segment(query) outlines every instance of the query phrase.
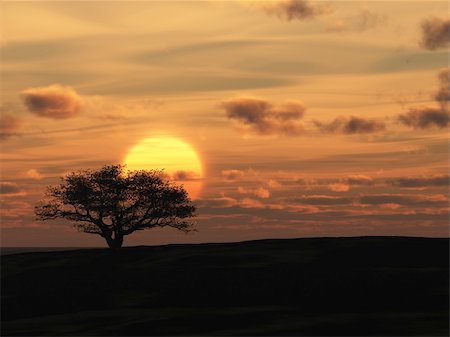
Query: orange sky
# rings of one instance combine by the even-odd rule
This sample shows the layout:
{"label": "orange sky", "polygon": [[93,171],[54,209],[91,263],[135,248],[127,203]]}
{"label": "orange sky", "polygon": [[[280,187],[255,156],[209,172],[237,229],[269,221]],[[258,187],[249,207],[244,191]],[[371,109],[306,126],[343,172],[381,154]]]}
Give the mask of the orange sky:
{"label": "orange sky", "polygon": [[[133,147],[148,139],[164,137],[185,143],[196,152],[200,162],[189,162],[179,171],[201,167],[202,190],[195,202],[198,207],[198,232],[187,235],[170,230],[151,230],[126,237],[125,245],[182,242],[228,241],[278,237],[382,235],[448,236],[449,230],[449,88],[449,10],[447,1],[369,1],[365,2],[288,0],[284,1],[204,1],[80,2],[3,1],[0,5],[1,114],[0,121],[1,173],[1,242],[3,246],[104,246],[101,238],[76,232],[66,221],[36,222],[32,211],[48,185],[58,184],[58,177],[74,170],[124,162]],[[190,184],[185,174],[178,181]]]}

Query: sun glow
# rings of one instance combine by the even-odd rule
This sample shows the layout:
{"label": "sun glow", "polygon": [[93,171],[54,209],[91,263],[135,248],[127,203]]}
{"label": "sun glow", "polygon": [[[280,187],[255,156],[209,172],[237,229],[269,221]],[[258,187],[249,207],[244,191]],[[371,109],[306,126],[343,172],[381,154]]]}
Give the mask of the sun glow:
{"label": "sun glow", "polygon": [[169,175],[170,179],[184,186],[192,199],[198,198],[201,192],[202,187],[203,169],[201,161],[197,153],[191,145],[177,138],[168,136],[155,136],[153,137],[144,139],[129,150],[124,162],[129,170],[141,170],[164,169],[164,172]]}

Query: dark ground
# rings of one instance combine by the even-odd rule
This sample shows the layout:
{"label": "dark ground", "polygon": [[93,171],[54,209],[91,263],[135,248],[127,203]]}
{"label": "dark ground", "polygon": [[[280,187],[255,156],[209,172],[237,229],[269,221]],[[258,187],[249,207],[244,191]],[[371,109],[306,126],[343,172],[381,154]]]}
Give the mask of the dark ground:
{"label": "dark ground", "polygon": [[365,237],[361,238],[334,238],[267,240],[227,244],[178,245],[126,248],[117,256],[104,249],[18,254],[1,257],[2,318],[1,335],[67,335],[88,336],[97,335],[116,336],[147,335],[325,335],[387,335],[391,336],[434,335],[449,336],[449,239],[404,238],[396,237]]}

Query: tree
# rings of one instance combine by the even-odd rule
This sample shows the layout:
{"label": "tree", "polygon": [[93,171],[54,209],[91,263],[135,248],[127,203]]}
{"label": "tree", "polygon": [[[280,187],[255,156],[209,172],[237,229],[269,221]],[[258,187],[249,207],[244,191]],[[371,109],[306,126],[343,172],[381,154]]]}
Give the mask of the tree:
{"label": "tree", "polygon": [[87,233],[99,235],[104,238],[111,249],[116,250],[121,248],[125,236],[139,230],[158,227],[172,227],[187,232],[193,230],[193,224],[189,219],[194,216],[196,210],[183,186],[175,185],[166,178],[161,170],[139,171],[126,171],[123,165],[104,166],[98,170],[85,170],[74,172],[62,178],[59,186],[49,186],[44,198],[39,205],[34,208],[38,220],[49,220],[61,218],[72,221],[79,230]]}

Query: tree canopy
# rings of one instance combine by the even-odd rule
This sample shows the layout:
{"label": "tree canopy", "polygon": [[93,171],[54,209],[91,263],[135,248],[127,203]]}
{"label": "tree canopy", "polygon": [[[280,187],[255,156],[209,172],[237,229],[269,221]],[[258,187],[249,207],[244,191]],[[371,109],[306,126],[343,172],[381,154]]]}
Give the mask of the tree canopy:
{"label": "tree canopy", "polygon": [[162,170],[138,171],[126,171],[124,165],[113,165],[104,167],[98,170],[87,170],[77,171],[61,178],[60,186],[49,186],[44,198],[39,205],[34,209],[38,220],[49,220],[61,218],[71,221],[81,231],[102,236],[110,248],[117,249],[123,245],[123,237],[139,230],[158,227],[172,227],[187,232],[194,229],[194,225],[190,218],[194,217],[196,209],[183,186],[174,184],[166,178]]}

